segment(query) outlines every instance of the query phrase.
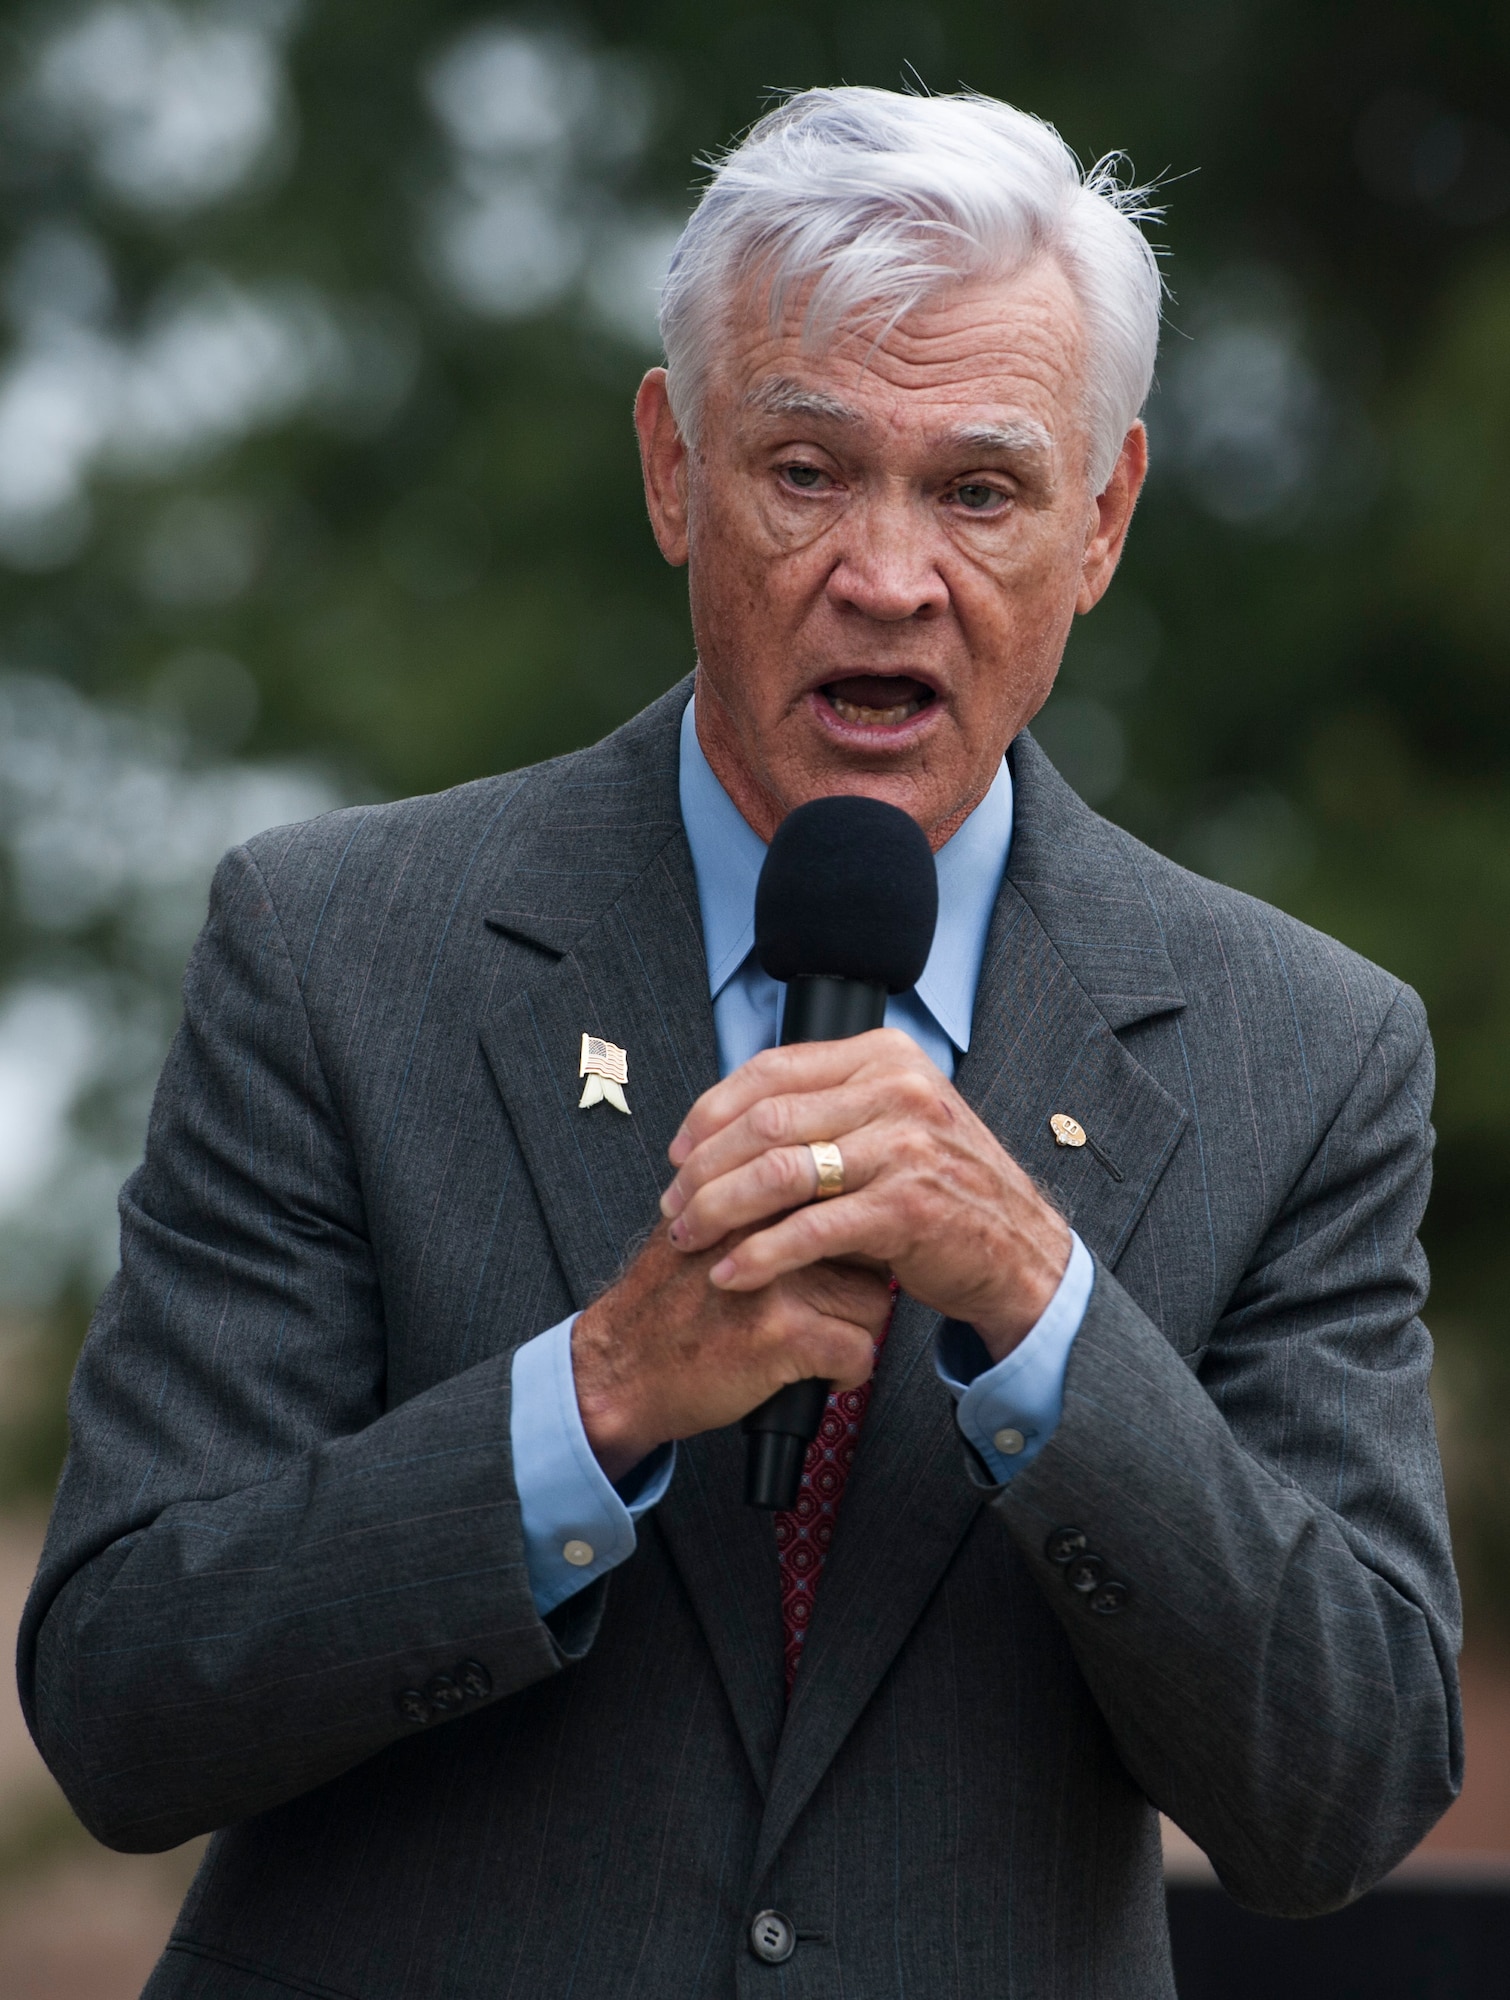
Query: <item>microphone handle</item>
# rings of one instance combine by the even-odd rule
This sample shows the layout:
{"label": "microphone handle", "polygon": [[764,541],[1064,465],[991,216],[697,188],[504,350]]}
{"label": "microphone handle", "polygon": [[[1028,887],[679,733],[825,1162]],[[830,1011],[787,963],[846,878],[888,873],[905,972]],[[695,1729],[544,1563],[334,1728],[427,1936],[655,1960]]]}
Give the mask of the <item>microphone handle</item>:
{"label": "microphone handle", "polygon": [[787,986],[780,1045],[845,1039],[883,1026],[888,992],[885,986],[847,979],[814,976],[794,978]]}
{"label": "microphone handle", "polygon": [[[742,1422],[747,1441],[745,1502],[764,1511],[788,1511],[797,1500],[807,1447],[818,1433],[829,1393],[828,1382],[815,1378],[789,1384],[752,1411]],[[780,1044],[843,1039],[882,1026],[888,991],[883,985],[835,978],[815,976],[793,979],[787,987]]]}

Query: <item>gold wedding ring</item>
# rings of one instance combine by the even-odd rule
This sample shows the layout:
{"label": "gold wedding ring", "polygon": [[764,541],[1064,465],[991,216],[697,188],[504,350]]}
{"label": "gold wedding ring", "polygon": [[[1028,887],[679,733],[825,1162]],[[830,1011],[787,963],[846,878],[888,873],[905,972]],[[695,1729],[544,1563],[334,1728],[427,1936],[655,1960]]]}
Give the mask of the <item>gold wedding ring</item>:
{"label": "gold wedding ring", "polygon": [[808,1142],[808,1150],[812,1158],[817,1177],[815,1199],[821,1200],[840,1195],[844,1192],[845,1174],[843,1158],[839,1146],[832,1141]]}

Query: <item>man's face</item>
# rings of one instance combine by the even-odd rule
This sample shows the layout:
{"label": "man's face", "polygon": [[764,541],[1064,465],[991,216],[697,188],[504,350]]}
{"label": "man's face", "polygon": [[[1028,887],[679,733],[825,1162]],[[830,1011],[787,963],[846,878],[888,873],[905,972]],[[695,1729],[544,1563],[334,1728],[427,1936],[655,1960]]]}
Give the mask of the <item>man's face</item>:
{"label": "man's face", "polygon": [[1135,426],[1105,496],[1090,491],[1082,400],[1082,339],[1075,297],[1057,265],[1044,258],[1011,281],[960,284],[909,316],[879,342],[865,328],[818,354],[801,348],[800,298],[775,332],[759,298],[733,313],[704,397],[698,453],[687,454],[669,417],[662,370],[647,376],[637,409],[652,518],[664,554],[687,564],[697,653],[699,736],[711,764],[749,821],[765,839],[793,806],[835,792],[863,793],[903,807],[939,846],[988,788],[1006,745],[1047,698],[1076,609],[1089,609],[1110,580],[1143,471],[1143,431]]}

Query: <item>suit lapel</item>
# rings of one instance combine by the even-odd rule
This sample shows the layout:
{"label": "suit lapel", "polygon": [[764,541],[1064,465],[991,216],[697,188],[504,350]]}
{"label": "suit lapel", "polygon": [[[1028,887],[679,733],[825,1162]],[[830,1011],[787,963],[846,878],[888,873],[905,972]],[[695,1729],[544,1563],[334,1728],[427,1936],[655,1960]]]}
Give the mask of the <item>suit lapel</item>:
{"label": "suit lapel", "polygon": [[[579,1309],[613,1280],[658,1218],[658,1198],[671,1175],[665,1152],[691,1102],[718,1079],[717,1054],[695,879],[681,821],[676,783],[677,731],[688,690],[682,686],[644,718],[626,760],[589,752],[582,778],[546,804],[508,866],[487,919],[503,951],[525,947],[533,963],[482,1025],[482,1044],[518,1139],[572,1298]],[[743,1505],[743,1442],[736,1428],[682,1443],[671,1491],[641,1532],[663,1536],[709,1640],[758,1784],[768,1780],[784,1707],[779,1578],[770,1520]],[[584,1031],[607,1038],[628,1051],[627,1118],[605,1102],[579,1111],[578,1057]]]}
{"label": "suit lapel", "polygon": [[[1184,1004],[1156,926],[1117,845],[1123,839],[1070,794],[1028,737],[1014,749],[1017,808],[1011,865],[993,916],[978,989],[971,1045],[956,1074],[961,1093],[1020,1164],[1053,1191],[1090,1250],[1114,1266],[1177,1144],[1187,1114],[1117,1040],[1106,1014],[1122,1024]],[[886,1347],[832,1547],[816,1594],[813,1620],[770,1785],[755,1873],[767,1866],[919,1617],[985,1497],[967,1476],[951,1400],[934,1374],[932,1352],[939,1316],[903,1296]],[[1101,1152],[1057,1146],[1048,1120],[1063,1111],[1081,1123]],[[1034,904],[1065,921],[1067,951],[1050,935]],[[1105,981],[1106,1012],[1082,982],[1086,975]],[[1086,899],[1094,897],[1096,923],[1086,923]]]}
{"label": "suit lapel", "polygon": [[[1089,1249],[1114,1268],[1173,1151],[1188,1115],[1123,1046],[1071,972],[1014,881],[1003,884],[983,969],[970,1050],[960,1064],[957,1080],[961,1093],[1024,1169],[1050,1190]],[[1058,1144],[1049,1120],[1060,1113],[1073,1117],[1092,1141],[1078,1148]]]}
{"label": "suit lapel", "polygon": [[[717,1053],[690,859],[679,837],[560,961],[489,1020],[482,1035],[575,1304],[580,1308],[612,1281],[658,1220],[658,1197],[671,1176],[666,1150],[691,1102],[718,1079]],[[743,1441],[735,1429],[681,1443],[676,1476],[653,1521],[678,1567],[710,1644],[757,1782],[765,1787],[782,1715],[782,1648],[778,1571],[770,1521],[742,1505]],[[605,1103],[579,1112],[577,1072],[582,1032],[603,1035],[629,1051],[628,1119]]]}
{"label": "suit lapel", "polygon": [[[513,806],[514,833],[484,911],[501,962],[496,985],[509,996],[480,1023],[483,1048],[514,1128],[570,1292],[579,1308],[610,1282],[656,1217],[659,1193],[670,1176],[665,1150],[689,1104],[717,1077],[717,1059],[696,888],[678,802],[678,735],[690,684],[684,682],[604,743],[536,773]],[[603,1037],[628,1051],[627,1116],[605,1101],[579,1111],[582,1034]]]}
{"label": "suit lapel", "polygon": [[[1176,1147],[1188,1116],[1113,1032],[1184,1006],[1155,909],[1143,886],[1137,843],[1084,807],[1025,732],[1012,749],[1018,808],[1008,875],[999,897],[978,988],[971,1047],[957,1074],[961,1092],[1024,1168],[1051,1190],[1089,1249],[1114,1269]],[[1092,1142],[1080,1148],[1058,1145],[1049,1121],[1058,1112],[1076,1119]]]}
{"label": "suit lapel", "polygon": [[[574,946],[484,1021],[483,1046],[509,1113],[574,1301],[582,1307],[614,1278],[657,1218],[658,1197],[671,1175],[665,1152],[692,1101],[717,1079],[716,1048],[690,860],[679,830],[637,879],[581,931]],[[627,1118],[606,1101],[580,1111],[578,1069],[583,1032],[608,1039],[628,1051]],[[510,926],[515,936],[525,934],[517,915]]]}

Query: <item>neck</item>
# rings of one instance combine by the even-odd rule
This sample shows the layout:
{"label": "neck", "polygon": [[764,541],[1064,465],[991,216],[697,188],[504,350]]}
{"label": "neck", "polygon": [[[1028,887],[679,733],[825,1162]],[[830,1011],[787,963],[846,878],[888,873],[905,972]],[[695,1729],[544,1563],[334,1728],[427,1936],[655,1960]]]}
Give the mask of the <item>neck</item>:
{"label": "neck", "polygon": [[759,780],[740,751],[734,718],[699,664],[695,682],[695,722],[698,741],[711,769],[744,819],[763,842],[768,843],[789,808],[771,788]]}

